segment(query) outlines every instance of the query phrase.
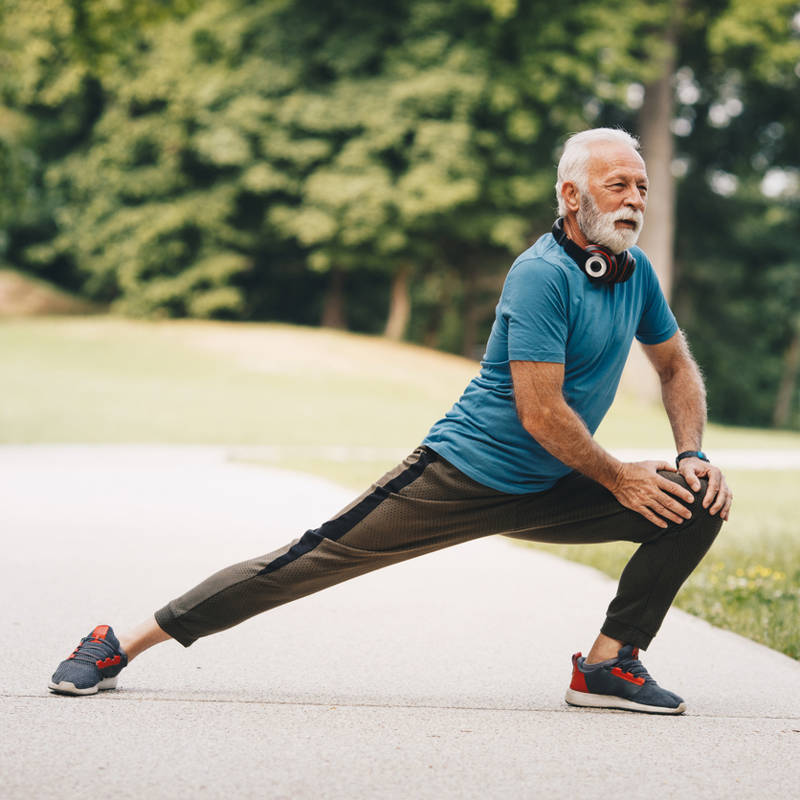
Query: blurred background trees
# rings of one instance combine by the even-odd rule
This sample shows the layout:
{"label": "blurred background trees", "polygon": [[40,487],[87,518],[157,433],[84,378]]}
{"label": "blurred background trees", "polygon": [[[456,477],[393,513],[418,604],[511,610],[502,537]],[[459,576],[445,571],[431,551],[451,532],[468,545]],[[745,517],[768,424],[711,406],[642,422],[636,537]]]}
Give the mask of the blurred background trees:
{"label": "blurred background trees", "polygon": [[557,6],[538,0],[350,0],[207,0],[7,0],[0,15],[0,261],[129,315],[292,321],[386,334],[473,356],[480,355],[503,276],[517,252],[550,227],[554,213],[554,165],[566,134],[594,125],[622,125],[641,136],[653,188],[643,246],[649,251],[708,379],[711,413],[720,421],[800,427],[800,256],[800,166],[797,146],[800,121],[800,5],[786,0],[653,0],[582,0]]}

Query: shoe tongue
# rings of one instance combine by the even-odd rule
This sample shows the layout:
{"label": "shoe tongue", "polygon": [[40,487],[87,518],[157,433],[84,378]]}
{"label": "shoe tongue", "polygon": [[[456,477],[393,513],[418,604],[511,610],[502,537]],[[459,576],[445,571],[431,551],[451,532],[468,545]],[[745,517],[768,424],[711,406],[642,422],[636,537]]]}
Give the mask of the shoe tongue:
{"label": "shoe tongue", "polygon": [[115,650],[119,648],[119,642],[113,631],[109,625],[100,625],[95,628],[90,635],[89,639],[92,641],[102,642],[108,645]]}
{"label": "shoe tongue", "polygon": [[638,660],[639,652],[639,648],[629,644],[620,648],[618,652],[618,658],[626,660],[630,659],[634,659]]}

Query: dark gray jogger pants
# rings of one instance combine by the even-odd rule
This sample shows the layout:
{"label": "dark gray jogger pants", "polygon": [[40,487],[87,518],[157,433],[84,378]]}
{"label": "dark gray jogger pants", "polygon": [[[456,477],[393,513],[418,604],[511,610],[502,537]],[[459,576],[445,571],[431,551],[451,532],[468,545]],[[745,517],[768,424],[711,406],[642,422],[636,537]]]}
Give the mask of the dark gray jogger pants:
{"label": "dark gray jogger pants", "polygon": [[[663,530],[620,504],[609,491],[581,474],[571,473],[546,492],[518,495],[497,492],[472,480],[428,448],[420,447],[331,520],[274,552],[222,569],[154,614],[159,627],[186,647],[199,638],[228,628],[256,614],[381,567],[484,536],[500,534],[541,542],[594,543],[622,540],[640,543],[621,575],[617,594],[610,604],[601,632],[616,639],[645,649],[658,630],[677,591],[707,551],[722,525],[719,516],[711,516],[701,505],[705,484],[692,505],[692,518]],[[675,472],[663,475],[685,486]]]}

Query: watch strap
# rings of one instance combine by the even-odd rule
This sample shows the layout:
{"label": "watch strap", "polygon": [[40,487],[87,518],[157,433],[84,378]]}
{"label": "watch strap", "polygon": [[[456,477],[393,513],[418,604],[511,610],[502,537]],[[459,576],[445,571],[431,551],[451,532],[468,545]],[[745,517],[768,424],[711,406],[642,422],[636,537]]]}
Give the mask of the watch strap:
{"label": "watch strap", "polygon": [[684,451],[678,454],[675,460],[676,466],[678,466],[681,460],[687,458],[693,457],[704,461],[709,462],[710,460],[706,454],[701,450],[691,450],[687,451]]}

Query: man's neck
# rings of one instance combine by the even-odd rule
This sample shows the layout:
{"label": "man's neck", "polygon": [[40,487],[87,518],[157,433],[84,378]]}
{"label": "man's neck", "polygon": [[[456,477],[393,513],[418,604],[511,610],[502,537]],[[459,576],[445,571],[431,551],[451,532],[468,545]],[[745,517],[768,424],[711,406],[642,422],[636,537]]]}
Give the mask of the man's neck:
{"label": "man's neck", "polygon": [[567,236],[578,246],[585,249],[590,243],[583,234],[578,225],[576,217],[568,213],[564,220],[564,230]]}

